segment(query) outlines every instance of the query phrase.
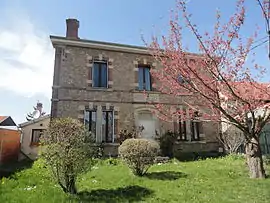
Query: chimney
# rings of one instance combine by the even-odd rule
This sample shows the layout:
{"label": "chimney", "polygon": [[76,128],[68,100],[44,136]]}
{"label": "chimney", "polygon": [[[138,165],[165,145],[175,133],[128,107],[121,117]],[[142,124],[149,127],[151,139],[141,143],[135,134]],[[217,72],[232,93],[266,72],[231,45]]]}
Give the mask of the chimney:
{"label": "chimney", "polygon": [[79,39],[78,35],[79,21],[76,19],[66,19],[66,38],[75,39]]}

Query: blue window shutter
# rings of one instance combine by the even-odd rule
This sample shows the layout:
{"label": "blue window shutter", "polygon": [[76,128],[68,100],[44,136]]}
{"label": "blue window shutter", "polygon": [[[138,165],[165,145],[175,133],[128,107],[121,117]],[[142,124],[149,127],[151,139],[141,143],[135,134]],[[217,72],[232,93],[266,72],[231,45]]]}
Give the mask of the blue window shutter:
{"label": "blue window shutter", "polygon": [[102,63],[101,66],[101,84],[100,82],[101,85],[99,86],[107,88],[107,83],[108,79],[107,74],[107,64],[106,63]]}
{"label": "blue window shutter", "polygon": [[138,78],[139,82],[138,80],[139,86],[139,90],[144,90],[144,71],[143,73],[144,69],[145,68],[139,67],[139,72],[138,70],[139,77]]}
{"label": "blue window shutter", "polygon": [[145,90],[150,91],[151,89],[151,83],[150,72],[150,68],[144,68],[145,74]]}
{"label": "blue window shutter", "polygon": [[101,62],[95,62],[93,68],[93,87],[100,87],[107,88],[108,82],[108,72],[107,63]]}
{"label": "blue window shutter", "polygon": [[93,72],[93,87],[98,87],[99,85],[99,64],[98,63],[94,63]]}

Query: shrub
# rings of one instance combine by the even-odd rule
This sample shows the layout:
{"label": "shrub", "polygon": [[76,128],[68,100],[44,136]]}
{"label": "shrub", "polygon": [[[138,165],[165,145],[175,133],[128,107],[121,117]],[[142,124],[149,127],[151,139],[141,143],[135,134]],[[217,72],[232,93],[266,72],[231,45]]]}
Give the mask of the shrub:
{"label": "shrub", "polygon": [[245,159],[245,154],[241,153],[233,153],[228,155],[227,154],[227,158],[231,159],[232,160],[241,160]]}
{"label": "shrub", "polygon": [[129,167],[135,175],[142,176],[146,173],[150,166],[154,164],[155,158],[158,154],[159,150],[159,146],[157,142],[145,139],[127,139],[120,145],[119,150],[119,154],[120,156],[123,160]]}
{"label": "shrub", "polygon": [[119,160],[115,158],[109,158],[105,160],[105,163],[108,165],[114,165],[115,166],[119,164]]}
{"label": "shrub", "polygon": [[41,154],[45,161],[47,166],[51,169],[53,176],[61,187],[64,192],[73,194],[77,193],[76,186],[75,187],[76,180],[79,174],[91,168],[92,159],[90,159],[93,155],[92,139],[90,134],[86,132],[84,126],[77,120],[70,118],[60,118],[52,120],[49,127],[47,131],[41,138],[41,142],[43,146]]}
{"label": "shrub", "polygon": [[130,131],[126,129],[120,130],[119,134],[119,138],[118,139],[120,140],[118,140],[121,145],[126,139],[136,138],[136,132],[134,128],[133,127],[132,131]]}
{"label": "shrub", "polygon": [[263,155],[263,161],[266,165],[270,165],[270,156],[268,153],[267,155]]}
{"label": "shrub", "polygon": [[167,131],[166,133],[162,135],[159,139],[161,152],[163,156],[167,156],[171,158],[173,157],[173,146],[177,138],[177,134],[172,132],[173,131]]}

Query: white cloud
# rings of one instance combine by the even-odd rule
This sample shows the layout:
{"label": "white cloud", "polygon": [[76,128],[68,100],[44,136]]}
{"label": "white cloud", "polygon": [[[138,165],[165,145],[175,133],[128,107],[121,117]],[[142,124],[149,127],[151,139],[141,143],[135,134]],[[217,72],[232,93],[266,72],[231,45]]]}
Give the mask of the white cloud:
{"label": "white cloud", "polygon": [[5,24],[0,24],[0,88],[8,90],[20,95],[30,97],[36,94],[40,93],[49,98],[51,98],[51,90],[53,75],[54,50],[49,39],[49,34],[40,30],[31,22],[27,16],[13,14],[17,12],[12,11],[5,19]]}

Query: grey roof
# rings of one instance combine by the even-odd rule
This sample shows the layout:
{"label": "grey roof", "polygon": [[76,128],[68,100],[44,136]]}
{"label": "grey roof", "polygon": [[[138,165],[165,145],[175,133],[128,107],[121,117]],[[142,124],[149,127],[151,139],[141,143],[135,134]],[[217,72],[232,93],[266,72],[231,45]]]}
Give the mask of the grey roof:
{"label": "grey roof", "polygon": [[44,116],[39,117],[41,118],[34,119],[30,121],[25,122],[18,125],[19,127],[23,127],[31,124],[36,123],[45,119],[46,119],[50,118],[50,114],[48,114]]}

